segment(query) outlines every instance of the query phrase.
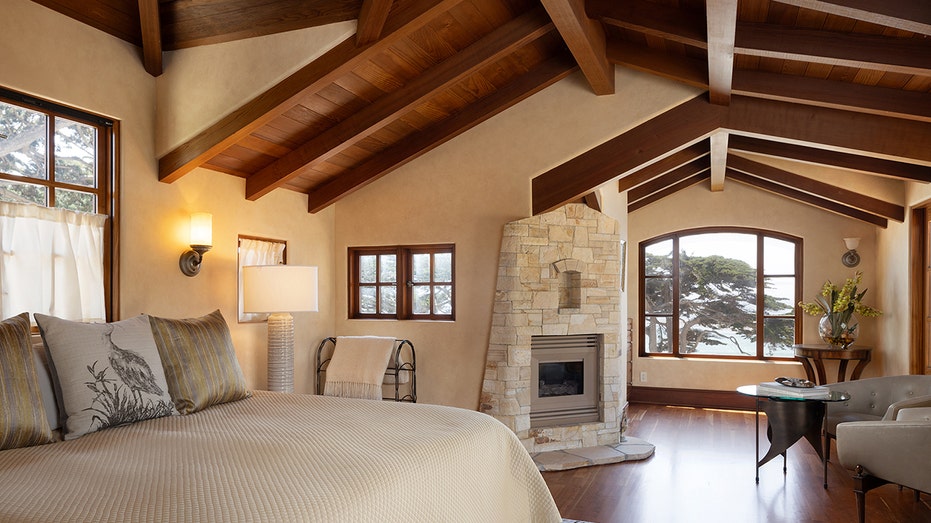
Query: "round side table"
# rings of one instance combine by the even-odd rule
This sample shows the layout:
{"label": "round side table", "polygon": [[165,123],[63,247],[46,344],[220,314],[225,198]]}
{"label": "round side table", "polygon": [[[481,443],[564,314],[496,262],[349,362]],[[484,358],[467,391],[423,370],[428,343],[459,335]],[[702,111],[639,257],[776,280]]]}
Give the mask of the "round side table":
{"label": "round side table", "polygon": [[862,372],[871,359],[872,347],[855,346],[845,349],[830,345],[797,344],[793,346],[796,359],[801,362],[805,370],[808,380],[820,385],[827,384],[823,360],[839,360],[837,383],[846,381],[847,366],[849,361],[858,361],[850,376],[850,381],[859,379]]}

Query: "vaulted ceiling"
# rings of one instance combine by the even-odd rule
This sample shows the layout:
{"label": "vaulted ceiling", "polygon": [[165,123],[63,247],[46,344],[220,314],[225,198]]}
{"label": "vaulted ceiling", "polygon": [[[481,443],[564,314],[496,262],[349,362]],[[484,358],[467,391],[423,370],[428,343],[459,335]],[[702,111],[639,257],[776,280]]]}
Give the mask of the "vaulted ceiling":
{"label": "vaulted ceiling", "polygon": [[816,164],[911,181],[931,182],[931,5],[913,0],[263,0],[33,0],[140,47],[140,65],[153,75],[161,74],[163,52],[357,19],[356,34],[159,159],[159,179],[171,183],[199,166],[246,178],[246,198],[254,200],[280,187],[308,194],[310,213],[318,211],[579,69],[596,97],[615,92],[614,67],[627,67],[701,88],[704,93],[532,179],[534,213],[588,197],[593,189],[617,179],[632,212],[678,190],[707,180],[711,190],[722,190],[725,178],[879,226],[904,219],[904,207],[760,162],[761,156],[789,160],[789,165]]}

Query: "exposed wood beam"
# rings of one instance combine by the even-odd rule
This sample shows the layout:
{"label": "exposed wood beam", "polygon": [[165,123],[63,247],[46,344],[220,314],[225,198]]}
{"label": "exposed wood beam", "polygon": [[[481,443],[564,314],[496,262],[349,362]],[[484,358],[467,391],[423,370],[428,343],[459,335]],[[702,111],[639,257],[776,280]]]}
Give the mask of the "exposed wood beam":
{"label": "exposed wood beam", "polygon": [[[709,96],[711,103],[723,105],[727,105],[730,99],[734,59],[735,37],[737,18],[737,0],[706,0],[706,13],[708,42]],[[716,184],[723,188],[723,170],[717,173],[713,166],[711,178],[712,190],[720,190]],[[714,155],[714,137],[712,143],[712,155]]]}
{"label": "exposed wood beam", "polygon": [[653,179],[639,186],[628,191],[628,202],[631,203],[638,201],[695,175],[701,173],[708,172],[711,166],[708,156],[703,156]]}
{"label": "exposed wood beam", "polygon": [[728,132],[723,130],[719,130],[710,136],[710,166],[711,170],[710,187],[712,192],[724,191],[725,170],[727,166]]}
{"label": "exposed wood beam", "polygon": [[882,158],[931,166],[931,124],[861,113],[738,96],[733,95],[727,116],[727,127],[730,131],[751,136],[776,137],[791,142],[836,151],[866,153]]}
{"label": "exposed wood beam", "polygon": [[462,0],[444,0],[434,4],[424,1],[391,17],[386,27],[386,36],[374,43],[362,48],[356,46],[353,38],[347,39],[320,57],[232,112],[213,125],[171,151],[159,159],[159,179],[164,182],[171,183],[202,164],[240,139],[286,111],[307,93],[313,92],[347,74],[364,61],[388,48],[392,44],[416,31]]}
{"label": "exposed wood beam", "polygon": [[676,56],[660,51],[617,40],[608,41],[607,54],[608,58],[612,63],[656,75],[703,89],[708,89],[708,67],[706,61],[682,56]]}
{"label": "exposed wood beam", "polygon": [[904,74],[931,75],[931,46],[919,39],[907,38],[894,38],[872,35],[838,33],[765,24],[739,22],[737,26],[735,52],[739,54],[869,69]]}
{"label": "exposed wood beam", "polygon": [[498,28],[467,48],[425,72],[406,85],[380,98],[361,110],[305,143],[248,178],[246,186],[246,199],[255,200],[287,182],[318,163],[334,156],[388,125],[398,117],[426,101],[430,97],[462,80],[481,68],[498,60],[517,49],[553,30],[553,25],[539,8],[523,15]]}
{"label": "exposed wood beam", "polygon": [[889,224],[887,219],[829,200],[766,180],[734,170],[728,169],[727,175],[729,179],[749,185],[832,212],[886,228]]}
{"label": "exposed wood beam", "polygon": [[590,208],[596,211],[602,212],[601,199],[598,191],[594,191],[587,194],[583,197],[583,202]]}
{"label": "exposed wood beam", "polygon": [[595,93],[599,95],[606,95],[615,93],[615,80],[614,67],[607,59],[605,49],[606,45],[604,29],[600,23],[586,16],[584,0],[540,0],[579,65],[582,72]]}
{"label": "exposed wood beam", "polygon": [[363,0],[359,16],[356,37],[356,43],[360,46],[373,42],[379,39],[391,8],[392,0]]}
{"label": "exposed wood beam", "polygon": [[704,12],[693,13],[680,8],[669,7],[658,3],[641,0],[626,0],[622,2],[615,0],[587,0],[586,11],[589,17],[599,19],[606,24],[643,33],[644,34],[703,49],[707,47],[707,27],[704,20]]}
{"label": "exposed wood beam", "polygon": [[872,86],[824,79],[759,71],[737,70],[734,74],[732,90],[733,94],[743,95],[820,106],[921,121],[931,122],[931,93]]}
{"label": "exposed wood beam", "polygon": [[838,152],[743,136],[733,135],[729,140],[728,146],[730,151],[742,151],[777,158],[787,159],[812,164],[831,166],[873,174],[921,182],[931,182],[931,167],[899,162],[866,156]]}
{"label": "exposed wood beam", "polygon": [[809,193],[878,215],[901,222],[904,222],[905,212],[904,207],[846,189],[806,177],[732,154],[728,158],[728,165],[731,169],[749,174],[783,185]]}
{"label": "exposed wood beam", "polygon": [[[358,19],[360,6],[359,0],[277,0],[273,2],[258,2],[254,0],[199,0],[162,3],[163,36],[166,50],[174,50],[273,34]],[[416,10],[423,10],[425,2],[417,2]]]}
{"label": "exposed wood beam", "polygon": [[708,156],[709,152],[709,145],[705,142],[698,142],[676,152],[656,162],[646,166],[621,178],[618,182],[618,191],[623,192],[627,191],[656,177],[687,164],[701,157]]}
{"label": "exposed wood beam", "polygon": [[628,213],[633,212],[650,204],[660,200],[677,192],[701,182],[710,178],[710,172],[706,171],[681,181],[647,197],[628,205]]}
{"label": "exposed wood beam", "polygon": [[159,4],[158,0],[138,0],[138,6],[140,17],[140,24],[142,39],[142,48],[144,68],[151,75],[155,77],[161,75],[163,71],[162,60],[162,49],[161,30],[159,14]]}
{"label": "exposed wood beam", "polygon": [[722,126],[726,119],[728,108],[708,103],[702,94],[632,129],[534,178],[532,184],[533,213],[537,214],[551,210],[566,202],[580,197],[592,189],[620,176],[666,157],[705,138]]}
{"label": "exposed wood beam", "polygon": [[468,110],[459,113],[408,138],[403,142],[380,153],[350,172],[342,174],[309,194],[309,212],[314,213],[324,209],[331,204],[372,182],[475,126],[564,78],[577,69],[575,63],[567,56],[558,56],[543,63],[492,94],[475,102]]}
{"label": "exposed wood beam", "polygon": [[931,10],[926,2],[913,0],[884,0],[880,2],[873,0],[777,0],[781,3],[805,8],[880,25],[927,35],[931,35]]}

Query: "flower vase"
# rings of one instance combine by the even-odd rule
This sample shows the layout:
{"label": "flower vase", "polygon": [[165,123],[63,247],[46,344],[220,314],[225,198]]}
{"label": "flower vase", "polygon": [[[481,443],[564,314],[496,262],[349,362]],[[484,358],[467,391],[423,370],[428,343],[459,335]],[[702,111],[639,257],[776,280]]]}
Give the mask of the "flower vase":
{"label": "flower vase", "polygon": [[832,345],[840,347],[845,349],[855,341],[859,334],[859,324],[852,318],[843,318],[841,314],[825,314],[819,322],[819,334],[824,341]]}

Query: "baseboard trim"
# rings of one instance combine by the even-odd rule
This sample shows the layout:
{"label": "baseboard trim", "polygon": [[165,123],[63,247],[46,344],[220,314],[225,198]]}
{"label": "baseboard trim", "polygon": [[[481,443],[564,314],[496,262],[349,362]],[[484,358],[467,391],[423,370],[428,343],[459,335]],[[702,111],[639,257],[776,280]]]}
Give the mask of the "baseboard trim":
{"label": "baseboard trim", "polygon": [[739,410],[755,410],[756,402],[755,398],[731,391],[690,389],[633,386],[629,388],[628,401],[632,403],[638,403],[705,408],[715,408]]}

